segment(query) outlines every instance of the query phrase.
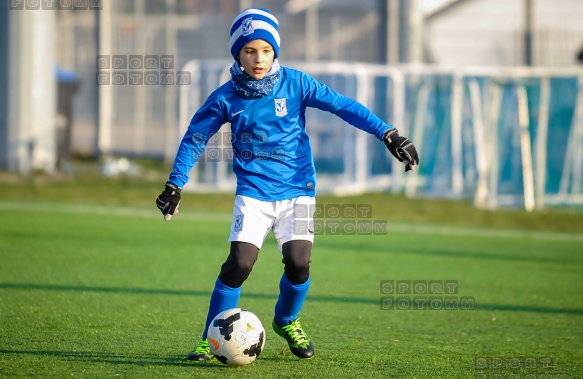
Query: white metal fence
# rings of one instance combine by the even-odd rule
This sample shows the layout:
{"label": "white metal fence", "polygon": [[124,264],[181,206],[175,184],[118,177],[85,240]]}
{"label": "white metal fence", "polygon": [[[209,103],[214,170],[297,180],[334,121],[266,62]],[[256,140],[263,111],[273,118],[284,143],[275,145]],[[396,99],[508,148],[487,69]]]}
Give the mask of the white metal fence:
{"label": "white metal fence", "polygon": [[[313,148],[320,193],[349,194],[383,190],[405,193],[409,196],[427,196],[461,198],[473,198],[476,206],[486,208],[522,206],[529,210],[550,205],[566,205],[583,204],[583,70],[578,68],[566,69],[478,67],[393,66],[327,62],[311,63],[295,62],[287,65],[310,74],[339,92],[364,104],[411,139],[420,151],[421,163],[419,169],[405,174],[402,165],[393,159],[380,141],[326,112],[308,110],[306,124]],[[190,61],[183,69],[191,74],[191,86],[180,86],[179,130],[168,131],[178,136],[183,134],[193,114],[210,92],[229,79],[230,60],[197,61]],[[220,136],[229,130],[229,125],[224,125],[217,138],[210,141],[207,152],[192,171],[188,189],[198,191],[234,190],[235,182],[230,160],[221,155],[220,151],[229,147]]]}

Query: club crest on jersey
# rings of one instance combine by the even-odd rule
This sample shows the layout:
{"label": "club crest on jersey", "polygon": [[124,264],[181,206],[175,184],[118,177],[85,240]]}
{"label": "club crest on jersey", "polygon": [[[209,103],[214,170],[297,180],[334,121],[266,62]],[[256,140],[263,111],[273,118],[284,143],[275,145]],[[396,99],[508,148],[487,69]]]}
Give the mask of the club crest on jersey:
{"label": "club crest on jersey", "polygon": [[288,112],[285,98],[281,98],[283,99],[275,99],[276,116],[282,117],[288,114]]}
{"label": "club crest on jersey", "polygon": [[236,232],[241,232],[243,227],[243,223],[244,215],[236,215],[234,219],[233,226],[233,231]]}
{"label": "club crest on jersey", "polygon": [[252,18],[248,18],[244,20],[243,19],[242,26],[241,24],[243,36],[247,36],[253,33],[254,33],[254,28],[252,24],[253,19]]}

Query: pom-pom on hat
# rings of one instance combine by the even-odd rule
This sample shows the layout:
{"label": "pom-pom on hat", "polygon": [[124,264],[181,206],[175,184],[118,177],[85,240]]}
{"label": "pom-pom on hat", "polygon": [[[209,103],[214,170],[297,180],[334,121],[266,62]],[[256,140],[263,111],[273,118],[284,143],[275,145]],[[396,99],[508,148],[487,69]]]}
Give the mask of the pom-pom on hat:
{"label": "pom-pom on hat", "polygon": [[274,50],[275,58],[279,56],[280,38],[278,31],[278,21],[266,8],[250,8],[243,11],[236,16],[231,27],[230,32],[231,37],[229,47],[232,55],[235,59],[243,46],[252,40],[261,39],[265,40],[271,44]]}

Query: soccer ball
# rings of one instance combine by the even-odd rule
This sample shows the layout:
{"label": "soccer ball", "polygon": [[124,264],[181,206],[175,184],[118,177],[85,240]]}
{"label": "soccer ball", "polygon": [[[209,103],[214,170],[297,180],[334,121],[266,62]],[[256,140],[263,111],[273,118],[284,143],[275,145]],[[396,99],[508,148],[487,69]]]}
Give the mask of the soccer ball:
{"label": "soccer ball", "polygon": [[208,330],[208,340],[211,352],[217,359],[223,363],[233,367],[242,366],[252,363],[260,354],[265,344],[265,330],[261,322],[257,316],[251,312],[247,310],[239,308],[234,308],[219,313],[212,321]]}

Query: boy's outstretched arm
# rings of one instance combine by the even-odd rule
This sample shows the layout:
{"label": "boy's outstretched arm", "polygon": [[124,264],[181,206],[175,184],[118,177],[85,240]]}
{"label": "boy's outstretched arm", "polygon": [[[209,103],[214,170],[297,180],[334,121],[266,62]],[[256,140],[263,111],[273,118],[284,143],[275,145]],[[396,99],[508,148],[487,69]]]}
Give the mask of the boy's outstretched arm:
{"label": "boy's outstretched arm", "polygon": [[156,199],[156,204],[162,213],[165,221],[170,221],[174,215],[178,213],[178,209],[180,205],[181,190],[188,180],[188,174],[203,152],[209,139],[215,134],[226,121],[226,112],[222,102],[217,99],[218,90],[209,96],[203,105],[194,115],[185,134],[182,139],[177,152],[172,172],[169,176],[169,180],[165,184],[164,190]]}
{"label": "boy's outstretched arm", "polygon": [[355,100],[347,97],[340,94],[306,74],[301,73],[300,77],[304,91],[304,98],[308,106],[331,112],[350,124],[375,136],[383,141],[393,156],[405,164],[405,171],[415,170],[415,166],[419,164],[419,158],[415,147],[411,141],[404,137],[399,135],[397,130],[382,120],[366,107]]}

